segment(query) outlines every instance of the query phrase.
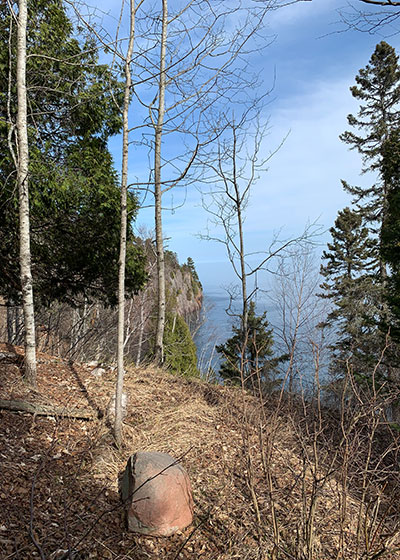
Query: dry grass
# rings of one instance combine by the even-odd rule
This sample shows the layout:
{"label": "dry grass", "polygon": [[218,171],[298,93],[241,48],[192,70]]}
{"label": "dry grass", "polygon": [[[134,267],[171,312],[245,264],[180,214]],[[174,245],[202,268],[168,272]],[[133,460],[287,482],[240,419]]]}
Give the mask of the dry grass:
{"label": "dry grass", "polygon": [[[198,380],[183,379],[152,367],[145,369],[131,367],[127,371],[125,385],[129,400],[129,410],[123,429],[124,443],[121,452],[114,448],[106,419],[90,422],[60,418],[43,418],[0,411],[1,430],[0,441],[0,532],[1,558],[8,559],[53,558],[56,550],[78,548],[82,558],[125,560],[195,558],[213,560],[273,558],[274,536],[271,520],[271,505],[273,501],[279,523],[280,543],[276,558],[300,558],[296,553],[304,512],[304,497],[312,490],[313,474],[302,458],[296,419],[285,410],[271,416],[269,431],[257,400],[239,389],[209,385]],[[118,493],[118,477],[130,455],[139,450],[158,450],[180,458],[191,478],[195,503],[195,521],[192,527],[170,538],[154,539],[125,533]],[[38,394],[33,394],[22,384],[18,363],[0,363],[0,398],[21,398],[74,407],[80,406],[104,412],[114,389],[115,373],[109,368],[98,378],[86,364],[69,364],[45,355],[40,355]],[[336,472],[325,483],[319,495],[315,519],[314,559],[336,559],[339,543],[341,484]],[[358,508],[357,498],[347,496],[345,528],[349,555],[342,558],[353,558],[355,525]],[[260,446],[260,425],[272,444],[268,467],[272,474],[273,494],[267,484]],[[257,522],[256,506],[259,510],[261,523]],[[252,487],[256,494],[256,505],[252,496]]]}

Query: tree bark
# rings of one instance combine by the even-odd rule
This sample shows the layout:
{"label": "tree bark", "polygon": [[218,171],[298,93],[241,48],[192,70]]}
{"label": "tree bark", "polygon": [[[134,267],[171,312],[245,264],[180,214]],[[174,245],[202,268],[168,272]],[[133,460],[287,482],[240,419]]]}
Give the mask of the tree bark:
{"label": "tree bark", "polygon": [[155,188],[155,218],[156,240],[157,266],[157,285],[158,293],[157,324],[155,342],[155,358],[157,362],[161,364],[164,359],[164,352],[163,343],[165,324],[166,298],[165,283],[165,268],[162,223],[162,201],[161,178],[161,147],[165,108],[165,93],[166,85],[165,64],[166,54],[168,5],[166,0],[162,0],[162,31],[160,53],[160,70],[158,100],[158,117],[155,129],[155,155],[154,166]]}
{"label": "tree bark", "polygon": [[70,409],[63,407],[40,405],[18,400],[0,400],[0,409],[18,412],[24,412],[42,416],[60,416],[64,417],[89,420],[93,420],[98,417],[92,410],[86,409],[80,409],[72,408]]}
{"label": "tree bark", "polygon": [[19,225],[20,247],[20,265],[24,326],[25,363],[24,372],[25,379],[31,386],[36,387],[36,354],[34,308],[31,266],[29,198],[28,179],[29,156],[28,145],[27,112],[26,63],[27,0],[19,0],[19,8],[17,42],[17,92],[18,100],[17,123],[18,153],[18,167],[17,171],[19,199]]}
{"label": "tree bark", "polygon": [[143,342],[144,326],[145,321],[144,320],[144,293],[142,292],[140,296],[139,295],[140,299],[139,322],[140,320],[138,343],[136,361],[135,363],[137,367],[138,366],[140,365],[142,349]]}
{"label": "tree bark", "polygon": [[6,305],[7,321],[7,340],[8,344],[13,344],[14,342],[15,315],[14,311],[14,307],[12,302],[7,301]]}
{"label": "tree bark", "polygon": [[130,30],[128,48],[125,63],[125,79],[123,113],[122,169],[121,186],[121,218],[120,241],[119,270],[118,295],[118,326],[117,349],[117,375],[115,409],[114,435],[117,446],[120,447],[122,442],[122,399],[124,376],[124,341],[125,299],[125,274],[126,254],[127,232],[127,196],[128,174],[129,129],[128,116],[130,101],[130,91],[132,83],[130,65],[131,65],[134,42],[135,18],[135,4],[134,0],[130,0]]}

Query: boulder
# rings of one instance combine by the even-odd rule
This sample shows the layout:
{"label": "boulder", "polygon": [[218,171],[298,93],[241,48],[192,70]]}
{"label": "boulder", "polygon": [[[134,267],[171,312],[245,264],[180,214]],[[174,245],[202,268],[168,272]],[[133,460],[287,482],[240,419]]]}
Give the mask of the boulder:
{"label": "boulder", "polygon": [[121,483],[121,495],[125,508],[128,530],[143,534],[155,536],[169,536],[191,524],[193,517],[193,501],[189,477],[184,469],[174,458],[167,454],[156,452],[136,452],[128,461]]}

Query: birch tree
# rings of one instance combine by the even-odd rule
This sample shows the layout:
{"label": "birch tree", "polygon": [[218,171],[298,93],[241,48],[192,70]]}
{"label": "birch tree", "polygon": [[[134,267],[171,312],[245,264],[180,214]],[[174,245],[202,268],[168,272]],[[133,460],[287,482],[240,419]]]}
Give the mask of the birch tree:
{"label": "birch tree", "polygon": [[162,166],[161,159],[161,147],[165,110],[166,70],[166,49],[168,17],[168,5],[167,0],[162,0],[162,24],[160,50],[160,66],[158,98],[158,114],[154,132],[154,189],[155,211],[156,248],[157,258],[157,322],[155,338],[155,358],[157,362],[162,363],[164,359],[164,353],[163,342],[165,326],[166,297],[165,278],[164,247],[162,228],[162,196],[161,173]]}
{"label": "birch tree", "polygon": [[127,206],[128,184],[128,167],[129,133],[128,114],[130,103],[132,81],[131,72],[132,55],[134,46],[135,18],[135,0],[130,0],[129,5],[130,15],[129,38],[124,67],[124,78],[125,76],[123,111],[122,165],[121,186],[121,221],[120,244],[119,269],[118,294],[118,325],[117,348],[117,375],[115,407],[114,434],[117,446],[120,447],[122,440],[122,418],[123,414],[122,405],[122,401],[124,374],[124,350],[125,300],[125,277],[127,229]]}
{"label": "birch tree", "polygon": [[19,0],[18,9],[17,54],[17,94],[18,100],[17,121],[16,125],[18,153],[17,160],[17,176],[19,199],[19,226],[20,248],[20,264],[22,299],[25,330],[24,338],[25,352],[25,359],[24,372],[26,381],[35,388],[36,384],[36,353],[34,308],[31,263],[30,238],[29,191],[29,157],[27,111],[26,67],[27,53],[27,0]]}

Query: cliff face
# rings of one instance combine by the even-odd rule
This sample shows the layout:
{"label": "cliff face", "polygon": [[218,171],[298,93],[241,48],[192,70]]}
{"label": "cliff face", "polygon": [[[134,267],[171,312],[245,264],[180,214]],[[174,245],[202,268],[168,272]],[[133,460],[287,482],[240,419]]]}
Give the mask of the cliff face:
{"label": "cliff face", "polygon": [[181,265],[177,262],[176,258],[172,259],[169,255],[166,261],[166,274],[168,297],[167,307],[170,312],[178,314],[184,318],[187,323],[191,323],[194,319],[198,318],[202,305],[203,295],[202,288],[197,276],[187,264]]}
{"label": "cliff face", "polygon": [[[61,356],[84,361],[109,361],[114,359],[117,335],[116,323],[117,314],[115,309],[102,306],[99,302],[83,302],[81,307],[73,309],[66,304],[55,303],[48,309],[37,310],[36,315],[38,349]],[[137,364],[151,355],[154,342],[154,333],[157,314],[156,264],[151,241],[147,240],[143,245],[148,259],[149,280],[144,290],[133,298],[126,301],[125,312],[125,326],[126,336],[125,353],[127,360]],[[165,258],[166,287],[167,299],[166,311],[169,321],[166,327],[174,331],[177,316],[181,317],[192,332],[197,325],[202,304],[202,288],[191,258],[181,266],[174,252],[166,251]],[[23,344],[21,310],[15,307],[11,316],[11,336],[7,324],[7,310],[0,299],[0,339],[15,344]],[[189,345],[185,340],[181,347]]]}

